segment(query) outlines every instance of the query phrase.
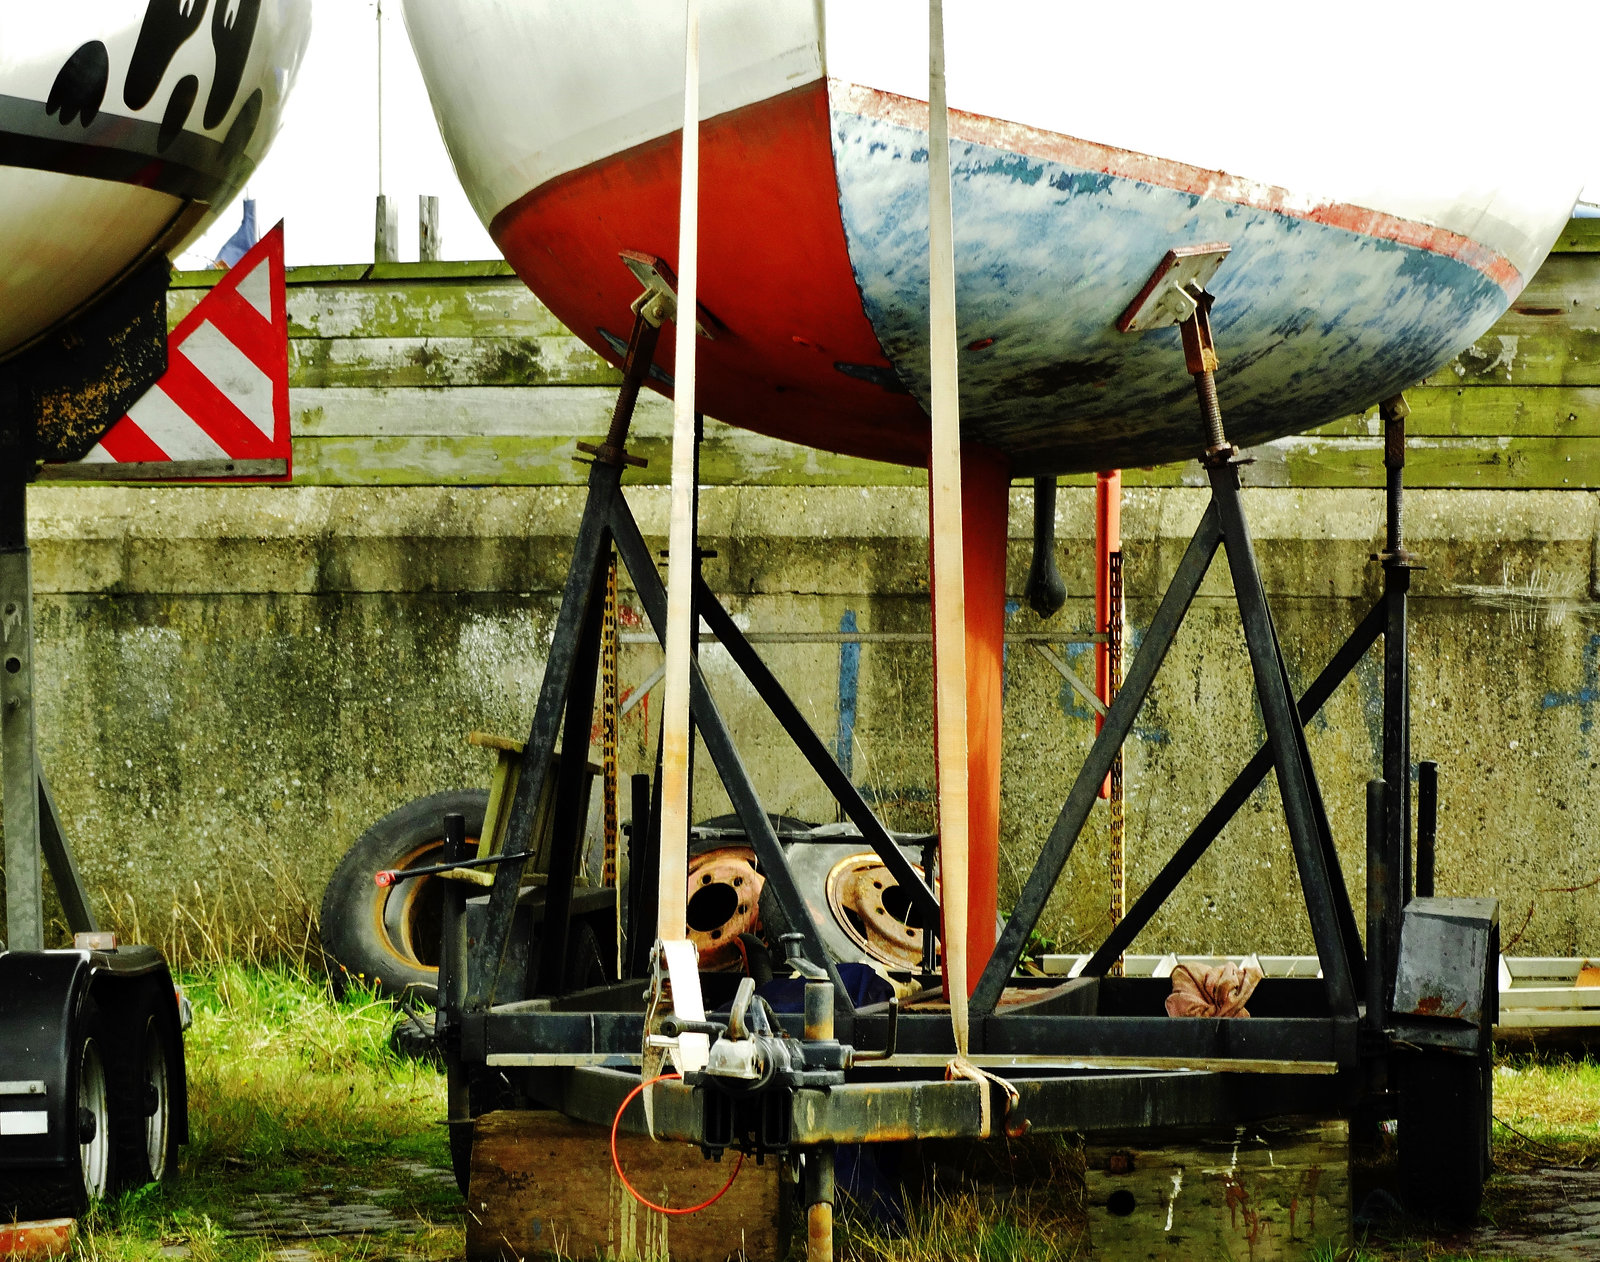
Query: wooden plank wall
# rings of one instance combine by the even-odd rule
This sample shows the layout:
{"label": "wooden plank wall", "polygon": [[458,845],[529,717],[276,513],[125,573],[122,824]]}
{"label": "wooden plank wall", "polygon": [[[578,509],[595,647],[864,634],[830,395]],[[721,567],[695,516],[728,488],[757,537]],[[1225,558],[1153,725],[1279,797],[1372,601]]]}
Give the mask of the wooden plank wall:
{"label": "wooden plank wall", "polygon": [[[323,485],[581,484],[586,469],[574,460],[578,440],[598,440],[606,427],[619,374],[560,324],[500,261],[300,267],[287,274],[295,481]],[[1586,443],[1600,434],[1600,220],[1573,220],[1550,258],[1507,314],[1475,346],[1408,395],[1413,409],[1407,483],[1419,487],[1580,489],[1600,485],[1600,467]],[[920,485],[923,472],[808,450],[708,421],[702,465],[708,483]],[[1252,484],[1327,487],[1381,486],[1381,433],[1375,410],[1272,445],[1250,471]],[[632,448],[651,464],[629,480],[661,483],[669,474],[670,405],[647,391],[641,400]],[[169,302],[169,319],[175,324],[217,278],[217,272],[178,273]],[[1174,485],[1193,480],[1196,468],[1174,465],[1126,472],[1129,485]]]}

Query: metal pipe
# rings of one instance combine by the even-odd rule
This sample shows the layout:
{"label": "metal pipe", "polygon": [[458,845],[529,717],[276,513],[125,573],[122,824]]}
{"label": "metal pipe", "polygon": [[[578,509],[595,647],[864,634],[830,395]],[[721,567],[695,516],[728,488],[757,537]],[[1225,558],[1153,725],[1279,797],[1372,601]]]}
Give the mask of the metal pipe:
{"label": "metal pipe", "polygon": [[834,1148],[832,1144],[823,1144],[806,1151],[803,1175],[804,1193],[807,1206],[807,1262],[833,1262],[833,1204],[836,1194]]}
{"label": "metal pipe", "polygon": [[1435,891],[1438,777],[1438,763],[1424,759],[1418,765],[1418,785],[1415,889],[1416,897],[1433,897]]}
{"label": "metal pipe", "polygon": [[832,983],[827,980],[811,980],[804,986],[804,1038],[808,1041],[830,1041],[834,1039],[834,996]]}
{"label": "metal pipe", "polygon": [[1382,779],[1372,779],[1367,783],[1366,836],[1367,858],[1366,891],[1367,896],[1366,983],[1367,1020],[1372,1028],[1381,1030],[1384,1024],[1387,986],[1385,938],[1390,882],[1386,813],[1386,785]]}

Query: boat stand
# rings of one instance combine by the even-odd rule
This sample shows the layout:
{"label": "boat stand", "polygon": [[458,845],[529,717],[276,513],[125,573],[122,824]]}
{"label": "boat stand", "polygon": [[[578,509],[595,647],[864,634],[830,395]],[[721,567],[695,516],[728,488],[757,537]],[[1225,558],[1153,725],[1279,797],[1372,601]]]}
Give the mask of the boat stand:
{"label": "boat stand", "polygon": [[[1497,912],[1492,901],[1411,897],[1405,625],[1409,566],[1401,532],[1403,403],[1387,404],[1389,498],[1384,593],[1301,698],[1295,698],[1261,579],[1241,496],[1241,457],[1227,441],[1216,395],[1208,295],[1175,251],[1146,291],[1170,306],[1199,396],[1210,501],[972,995],[971,1061],[1006,1076],[983,1082],[942,1078],[955,1049],[947,1010],[935,1002],[854,1004],[809,912],[784,843],[776,833],[698,666],[692,676],[692,714],[786,922],[791,971],[804,980],[804,1012],[775,1012],[752,998],[753,982],[730,973],[701,973],[708,1020],[650,1019],[639,976],[578,994],[559,992],[579,846],[576,772],[556,771],[556,820],[543,929],[524,969],[506,966],[540,775],[521,776],[493,892],[471,913],[470,952],[446,940],[440,966],[452,978],[466,965],[458,1003],[447,986],[439,1023],[454,1072],[495,1076],[501,1102],[554,1109],[608,1127],[638,1085],[643,1043],[695,1032],[713,1039],[709,1066],[652,1088],[652,1135],[697,1144],[711,1157],[728,1149],[785,1160],[797,1172],[808,1208],[832,1203],[834,1145],[1053,1131],[1086,1133],[1249,1122],[1287,1114],[1401,1119],[1401,1161],[1419,1205],[1461,1217],[1475,1212],[1487,1167],[1490,1040],[1496,1000]],[[1016,975],[1025,946],[1219,548],[1225,551],[1267,739],[1075,978],[1065,981]],[[1263,979],[1250,999],[1250,1020],[1166,1016],[1167,980],[1107,974],[1269,771],[1275,771],[1322,976]],[[648,303],[641,300],[610,433],[593,455],[584,514],[522,767],[549,768],[559,734],[568,749],[588,747],[609,541],[615,543],[657,637],[665,637],[665,590],[620,490],[629,418],[657,338]],[[1303,729],[1382,634],[1385,638],[1384,780],[1372,782],[1368,816],[1367,943],[1364,947]],[[926,925],[938,925],[938,901],[703,582],[696,582],[697,609],[870,847],[907,891]],[[642,912],[655,898],[633,884],[630,949],[657,936]],[[631,872],[646,873],[656,834],[635,813]],[[637,1110],[620,1114],[623,1129],[643,1129]]]}

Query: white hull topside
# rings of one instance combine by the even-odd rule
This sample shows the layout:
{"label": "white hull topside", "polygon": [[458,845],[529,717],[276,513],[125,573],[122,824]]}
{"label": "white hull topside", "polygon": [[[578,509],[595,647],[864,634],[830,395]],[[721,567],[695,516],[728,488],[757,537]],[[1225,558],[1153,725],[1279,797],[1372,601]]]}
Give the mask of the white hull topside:
{"label": "white hull topside", "polygon": [[13,352],[90,302],[156,248],[173,252],[204,229],[236,193],[270,145],[309,34],[311,0],[78,0],[71,4],[8,4],[0,12],[0,357]]}

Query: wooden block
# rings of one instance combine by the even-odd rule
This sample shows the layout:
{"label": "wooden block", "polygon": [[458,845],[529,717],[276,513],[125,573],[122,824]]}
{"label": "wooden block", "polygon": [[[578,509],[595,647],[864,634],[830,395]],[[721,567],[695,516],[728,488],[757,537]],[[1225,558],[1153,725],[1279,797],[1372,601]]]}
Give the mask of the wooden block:
{"label": "wooden block", "polygon": [[1119,1260],[1216,1258],[1252,1262],[1296,1262],[1329,1253],[1329,1241],[1341,1246],[1349,1234],[1349,1142],[1346,1122],[1286,1121],[1185,1136],[1182,1142],[1154,1148],[1148,1134],[1124,1144],[1097,1142],[1086,1149],[1086,1202],[1092,1246],[1097,1256]]}
{"label": "wooden block", "polygon": [[0,1259],[13,1259],[59,1257],[69,1252],[75,1236],[76,1220],[69,1218],[53,1219],[24,1222],[0,1223]]}
{"label": "wooden block", "polygon": [[[511,1262],[558,1253],[560,1257],[718,1262],[737,1256],[753,1262],[777,1262],[786,1239],[780,1231],[780,1174],[777,1163],[747,1161],[729,1191],[713,1206],[696,1214],[668,1217],[649,1210],[633,1199],[618,1181],[609,1152],[609,1131],[546,1111],[497,1111],[477,1118],[471,1159],[466,1254],[473,1261]],[[623,1134],[618,1143],[619,1157],[635,1188],[658,1203],[679,1206],[695,1204],[715,1194],[725,1183],[737,1155],[727,1154],[721,1163],[708,1162],[695,1147]]]}

